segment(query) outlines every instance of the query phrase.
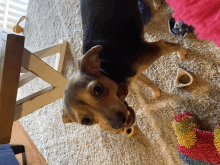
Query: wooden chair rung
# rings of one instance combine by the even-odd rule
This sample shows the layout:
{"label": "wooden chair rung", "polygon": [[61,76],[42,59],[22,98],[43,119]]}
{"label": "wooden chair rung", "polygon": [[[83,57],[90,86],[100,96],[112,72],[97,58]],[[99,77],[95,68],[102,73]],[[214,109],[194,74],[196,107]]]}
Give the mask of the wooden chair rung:
{"label": "wooden chair rung", "polygon": [[[64,58],[66,49],[67,41],[61,40],[60,39],[59,43],[46,48],[40,50],[33,53],[31,54],[33,54],[41,59],[48,56],[56,54],[55,66],[55,70],[57,70],[60,74],[62,71]],[[33,74],[23,67],[21,69],[21,73],[25,73],[20,78],[19,87],[23,86],[24,85],[32,80],[37,77],[37,76]]]}
{"label": "wooden chair rung", "polygon": [[23,67],[31,72],[41,78],[45,81],[52,85],[52,86],[57,87],[63,84],[63,83],[68,82],[68,79],[67,79],[59,73],[59,72],[55,70],[51,67],[36,56],[26,49],[24,49],[23,57],[22,61],[22,65]]}
{"label": "wooden chair rung", "polygon": [[60,86],[55,88],[51,86],[44,89],[40,91],[26,97],[20,100],[18,100],[16,105],[15,112],[14,121],[18,120],[18,119],[23,117],[46,105],[51,103],[57,100],[58,99],[62,98],[64,90],[67,84],[65,83]]}

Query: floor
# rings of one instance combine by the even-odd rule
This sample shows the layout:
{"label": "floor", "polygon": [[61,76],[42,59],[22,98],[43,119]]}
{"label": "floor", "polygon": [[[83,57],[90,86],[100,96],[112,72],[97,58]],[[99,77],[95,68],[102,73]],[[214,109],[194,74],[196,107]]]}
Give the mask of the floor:
{"label": "floor", "polygon": [[[152,99],[151,89],[145,86],[140,82],[135,82],[129,89],[129,93],[126,101],[136,111],[137,123],[140,129],[140,134],[132,138],[126,138],[121,134],[115,135],[103,131],[97,126],[86,127],[76,123],[63,124],[62,119],[62,111],[63,105],[60,99],[26,116],[19,120],[49,165],[77,164],[78,165],[116,165],[120,164],[133,165],[183,165],[183,161],[179,157],[177,150],[177,138],[171,124],[174,119],[174,116],[185,111],[191,112],[197,117],[199,124],[203,130],[212,131],[216,125],[220,114],[220,49],[211,42],[198,40],[194,34],[187,34],[182,44],[188,51],[188,55],[186,59],[181,62],[177,57],[176,52],[160,58],[144,73],[150,79],[161,89],[161,97],[156,100]],[[82,32],[80,6],[80,0],[64,0],[60,1],[44,0],[31,0],[29,2],[25,27],[25,44],[26,48],[33,52],[50,45],[58,43],[60,39],[68,41],[65,57],[63,75],[70,78],[77,69],[77,59],[82,56]],[[163,1],[161,8],[155,12],[150,21],[144,28],[145,39],[149,42],[155,42],[162,39],[171,42],[177,42],[172,34],[168,31],[168,20],[172,14],[172,9]],[[173,82],[176,76],[176,72],[178,68],[182,68],[195,76],[196,80],[195,84],[187,88],[180,89],[174,87]],[[19,89],[20,96],[24,97],[46,87],[40,80],[34,80]],[[47,60],[52,64],[53,58]]]}
{"label": "floor", "polygon": [[[13,124],[11,140],[11,143],[9,144],[23,144],[25,147],[26,154],[27,160],[27,164],[30,165],[45,165],[47,164],[45,160],[27,133],[24,129],[19,121],[15,121]],[[23,155],[20,154],[16,155],[17,161],[18,159],[19,164],[22,164],[22,156]]]}

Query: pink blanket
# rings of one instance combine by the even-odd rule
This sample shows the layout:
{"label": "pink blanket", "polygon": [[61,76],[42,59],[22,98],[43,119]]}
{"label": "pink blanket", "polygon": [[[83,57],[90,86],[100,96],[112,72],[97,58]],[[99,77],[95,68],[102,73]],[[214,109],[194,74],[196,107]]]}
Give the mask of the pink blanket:
{"label": "pink blanket", "polygon": [[220,0],[166,0],[166,2],[170,4],[174,11],[173,17],[175,18],[177,22],[184,21],[185,24],[191,25],[196,28],[195,29],[195,33],[198,34],[198,39],[208,39],[208,42],[209,41],[213,40],[216,44],[216,45],[220,46]]}

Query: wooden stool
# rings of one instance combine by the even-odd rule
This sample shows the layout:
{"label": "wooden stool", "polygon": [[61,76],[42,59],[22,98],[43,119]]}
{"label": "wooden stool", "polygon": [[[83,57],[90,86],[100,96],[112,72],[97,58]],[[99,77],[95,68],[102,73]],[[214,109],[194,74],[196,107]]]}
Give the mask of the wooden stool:
{"label": "wooden stool", "polygon": [[[67,84],[68,80],[61,74],[66,46],[67,41],[60,41],[60,43],[33,53],[24,48],[24,43],[25,37],[20,35],[7,33],[0,30],[0,98],[0,146],[9,148],[8,144],[10,141],[13,122],[21,118],[50,103],[62,98],[64,90]],[[17,92],[18,88],[35,78],[37,76],[47,82],[51,84],[51,86],[37,92],[17,101],[16,102]],[[51,67],[40,59],[41,58],[49,56],[54,54],[58,53],[56,60],[56,70]],[[19,153],[19,151],[24,153],[24,146],[20,145],[11,146],[14,154]],[[23,157],[23,162],[27,160],[24,155]],[[25,73],[21,77],[19,73]],[[0,153],[0,159],[2,154],[4,153]]]}

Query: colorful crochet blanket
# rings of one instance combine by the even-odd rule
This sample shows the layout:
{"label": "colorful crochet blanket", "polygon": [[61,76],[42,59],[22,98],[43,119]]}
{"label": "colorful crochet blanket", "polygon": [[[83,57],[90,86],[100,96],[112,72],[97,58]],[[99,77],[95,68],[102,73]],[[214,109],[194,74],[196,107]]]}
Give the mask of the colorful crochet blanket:
{"label": "colorful crochet blanket", "polygon": [[176,115],[174,118],[173,125],[174,130],[177,137],[178,144],[177,144],[179,155],[179,156],[182,160],[183,158],[184,164],[187,163],[191,165],[212,165],[217,164],[215,165],[220,165],[220,124],[219,122],[214,132],[212,132],[200,130],[194,118],[191,114],[190,112],[184,112],[184,113]]}

